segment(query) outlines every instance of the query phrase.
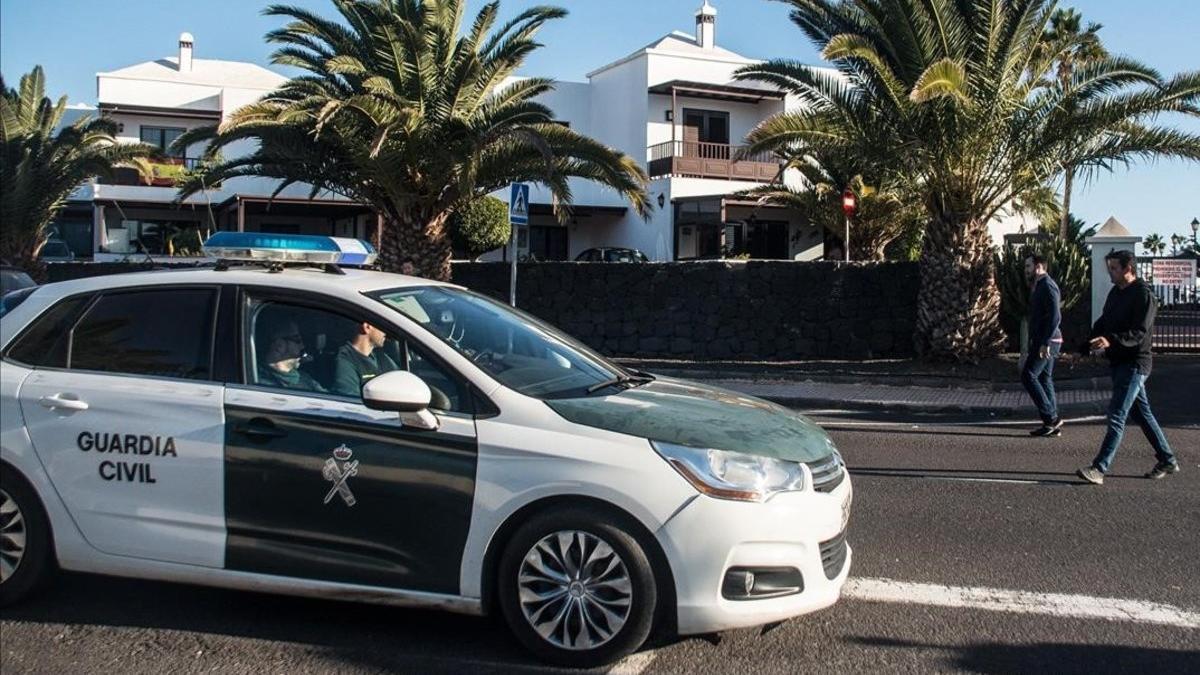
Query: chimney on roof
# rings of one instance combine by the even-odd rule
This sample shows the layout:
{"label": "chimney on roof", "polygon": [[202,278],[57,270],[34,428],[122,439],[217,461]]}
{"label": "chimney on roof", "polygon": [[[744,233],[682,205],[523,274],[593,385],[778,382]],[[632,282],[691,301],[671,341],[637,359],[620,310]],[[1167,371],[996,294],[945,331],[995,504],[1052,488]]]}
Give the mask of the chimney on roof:
{"label": "chimney on roof", "polygon": [[178,70],[181,72],[191,72],[193,65],[193,53],[194,39],[191,33],[185,32],[179,36],[179,47]]}
{"label": "chimney on roof", "polygon": [[715,46],[715,27],[717,10],[709,4],[708,0],[704,0],[704,5],[695,13],[696,21],[696,41],[699,46],[704,49],[713,49]]}

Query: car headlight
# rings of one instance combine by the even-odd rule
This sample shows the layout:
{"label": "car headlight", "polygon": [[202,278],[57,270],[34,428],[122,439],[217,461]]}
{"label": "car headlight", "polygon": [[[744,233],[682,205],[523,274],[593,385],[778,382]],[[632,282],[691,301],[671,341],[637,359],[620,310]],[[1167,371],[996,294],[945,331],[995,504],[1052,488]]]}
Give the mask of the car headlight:
{"label": "car headlight", "polygon": [[808,468],[801,463],[722,450],[697,448],[658,441],[650,441],[655,450],[701,493],[717,498],[741,501],[762,502],[779,492],[804,490],[808,482]]}

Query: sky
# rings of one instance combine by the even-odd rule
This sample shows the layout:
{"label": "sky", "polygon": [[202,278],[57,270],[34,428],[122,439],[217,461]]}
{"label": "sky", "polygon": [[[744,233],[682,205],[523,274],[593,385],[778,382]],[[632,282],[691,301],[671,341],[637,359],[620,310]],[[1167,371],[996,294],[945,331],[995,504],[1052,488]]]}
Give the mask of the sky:
{"label": "sky", "polygon": [[[241,0],[0,0],[0,70],[11,87],[37,63],[44,67],[51,96],[67,95],[71,103],[96,104],[96,73],[176,54],[178,34],[187,30],[195,35],[195,57],[247,61],[268,65],[271,48],[261,37],[283,23],[278,19],[259,15],[268,2]],[[502,18],[537,4],[557,4],[569,10],[569,16],[546,27],[538,36],[546,46],[532,55],[521,74],[584,82],[587,72],[623,56],[673,30],[694,31],[694,12],[701,0],[502,0]],[[1162,162],[1137,165],[1095,178],[1075,191],[1073,211],[1089,223],[1103,222],[1113,215],[1136,234],[1191,234],[1189,223],[1200,216],[1200,163]],[[1196,0],[1074,0],[1063,4],[1076,7],[1087,20],[1103,24],[1101,35],[1110,51],[1137,58],[1169,76],[1187,69],[1200,69],[1200,3]],[[789,58],[815,64],[820,62],[817,52],[788,20],[786,4],[765,0],[711,0],[718,11],[717,44],[752,58]],[[277,0],[329,15],[334,12],[328,0]],[[1180,120],[1178,126],[1200,134],[1200,120]],[[484,0],[470,0],[471,16]]]}

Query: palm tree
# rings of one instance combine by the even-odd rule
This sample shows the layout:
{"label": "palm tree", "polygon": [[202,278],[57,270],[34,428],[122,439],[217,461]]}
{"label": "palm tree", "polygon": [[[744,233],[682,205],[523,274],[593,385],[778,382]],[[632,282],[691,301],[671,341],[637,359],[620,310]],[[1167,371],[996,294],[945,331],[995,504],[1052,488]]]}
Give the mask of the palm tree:
{"label": "palm tree", "polygon": [[922,211],[919,194],[910,186],[894,180],[882,184],[870,176],[864,176],[861,166],[845,153],[829,152],[819,156],[806,153],[798,153],[786,158],[782,166],[796,171],[802,180],[798,190],[780,181],[745,191],[740,195],[768,204],[792,209],[804,216],[808,221],[840,238],[844,236],[845,218],[842,205],[843,190],[850,188],[857,197],[858,209],[851,225],[850,254],[853,260],[883,260],[889,244],[920,228]]}
{"label": "palm tree", "polygon": [[133,166],[145,172],[144,160],[157,154],[157,148],[148,145],[119,143],[115,137],[118,124],[102,117],[89,117],[60,128],[67,101],[65,95],[55,103],[45,96],[45,76],[41,66],[35,66],[31,72],[22,76],[17,89],[9,89],[0,76],[0,142],[4,146],[0,158],[0,256],[25,269],[36,278],[43,278],[44,269],[37,258],[47,239],[49,226],[72,192],[84,182],[95,177],[110,175],[115,167]]}
{"label": "palm tree", "polygon": [[[571,202],[570,176],[605,184],[627,198],[643,217],[652,209],[645,191],[646,175],[636,161],[554,121],[552,111],[534,99],[552,89],[551,80],[509,78],[540,45],[533,37],[546,22],[566,15],[564,10],[541,6],[528,9],[495,30],[500,3],[485,3],[470,26],[463,27],[466,0],[333,0],[339,20],[330,20],[298,7],[272,5],[263,13],[291,20],[266,38],[279,46],[272,56],[273,63],[307,71],[254,104],[241,109],[220,126],[190,132],[176,141],[180,146],[210,139],[206,155],[249,138],[257,143],[256,152],[212,165],[202,176],[206,183],[252,174],[280,179],[280,189],[299,182],[371,205],[385,218],[380,260],[385,269],[396,270],[403,259],[412,258],[419,274],[443,280],[450,276],[451,243],[446,231],[452,213],[477,199],[519,180],[547,185],[566,214]],[[182,185],[181,196],[201,189],[200,179]]]}
{"label": "palm tree", "polygon": [[1156,233],[1152,233],[1144,238],[1142,245],[1145,250],[1151,255],[1162,255],[1166,249],[1166,244],[1162,236]]}
{"label": "palm tree", "polygon": [[[1076,68],[1087,64],[1105,59],[1109,56],[1098,35],[1103,25],[1089,22],[1086,28],[1083,27],[1081,15],[1073,9],[1056,9],[1050,18],[1050,25],[1043,33],[1038,55],[1041,66],[1035,66],[1035,70],[1041,71],[1047,65],[1055,72],[1056,82],[1052,85],[1066,90],[1071,86]],[[1068,225],[1075,173],[1075,166],[1065,164],[1063,175],[1063,206],[1059,231],[1065,235]]]}
{"label": "palm tree", "polygon": [[1186,236],[1179,234],[1173,234],[1170,236],[1171,250],[1171,255],[1178,255],[1181,250],[1184,250],[1184,248],[1188,242],[1188,240]]}
{"label": "palm tree", "polygon": [[915,341],[919,353],[936,359],[975,360],[997,353],[1003,339],[997,317],[999,305],[988,224],[1019,197],[1056,179],[1067,166],[1092,169],[1149,157],[1172,157],[1200,160],[1200,137],[1156,123],[1162,112],[1198,113],[1200,72],[1189,72],[1165,81],[1151,69],[1127,58],[1102,58],[1074,70],[1068,88],[1043,86],[1048,64],[1033,69],[1055,6],[1052,0],[969,2],[962,0],[781,0],[791,5],[791,18],[837,70],[777,60],[742,68],[738,77],[775,83],[807,105],[765,121],[748,137],[749,152],[792,146],[837,147],[868,157],[892,157],[892,170],[921,185],[926,213]]}

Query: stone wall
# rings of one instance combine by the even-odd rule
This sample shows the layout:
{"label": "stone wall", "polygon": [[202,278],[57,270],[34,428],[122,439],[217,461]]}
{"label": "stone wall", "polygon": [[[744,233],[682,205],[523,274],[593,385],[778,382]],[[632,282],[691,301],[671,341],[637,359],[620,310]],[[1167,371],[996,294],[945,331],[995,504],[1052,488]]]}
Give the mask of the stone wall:
{"label": "stone wall", "polygon": [[[920,272],[916,263],[804,263],[777,261],[721,262],[625,264],[583,263],[536,263],[519,265],[517,306],[545,320],[608,355],[657,358],[775,360],[824,358],[847,359],[913,357],[913,334]],[[455,263],[453,281],[507,302],[510,267],[504,263]]]}

